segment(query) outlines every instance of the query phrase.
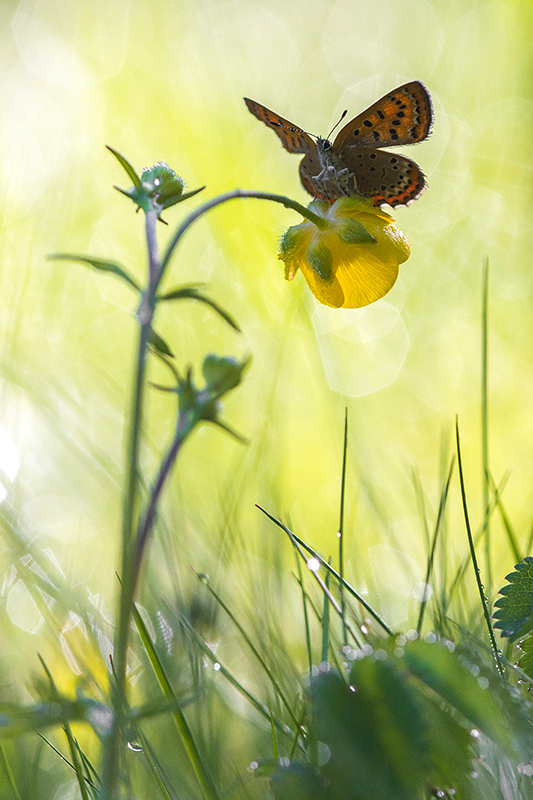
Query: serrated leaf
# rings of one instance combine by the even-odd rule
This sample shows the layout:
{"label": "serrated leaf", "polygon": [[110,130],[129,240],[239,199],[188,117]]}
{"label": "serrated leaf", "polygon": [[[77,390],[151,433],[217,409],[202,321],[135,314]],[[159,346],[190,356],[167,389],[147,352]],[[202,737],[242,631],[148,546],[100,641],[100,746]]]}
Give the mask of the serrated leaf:
{"label": "serrated leaf", "polygon": [[501,637],[507,637],[512,642],[529,632],[533,629],[533,557],[529,556],[522,562],[515,565],[515,571],[507,575],[506,580],[510,582],[498,592],[503,596],[495,602],[496,611],[493,616],[496,621],[493,628],[502,629]]}
{"label": "serrated leaf", "polygon": [[132,275],[123,267],[117,263],[103,259],[92,257],[73,254],[52,254],[48,256],[48,260],[66,260],[84,264],[92,267],[99,271],[111,273],[119,277],[132,287],[139,292],[141,291],[140,286]]}
{"label": "serrated leaf", "polygon": [[186,299],[192,299],[207,304],[231,326],[235,330],[240,333],[242,332],[235,320],[214,301],[199,292],[197,288],[192,286],[183,286],[158,295],[158,301],[164,301]]}
{"label": "serrated leaf", "polygon": [[128,160],[120,153],[116,150],[110,146],[106,145],[106,147],[115,157],[119,162],[126,172],[132,181],[136,189],[139,190],[142,188],[142,182],[140,177],[137,173],[134,168]]}

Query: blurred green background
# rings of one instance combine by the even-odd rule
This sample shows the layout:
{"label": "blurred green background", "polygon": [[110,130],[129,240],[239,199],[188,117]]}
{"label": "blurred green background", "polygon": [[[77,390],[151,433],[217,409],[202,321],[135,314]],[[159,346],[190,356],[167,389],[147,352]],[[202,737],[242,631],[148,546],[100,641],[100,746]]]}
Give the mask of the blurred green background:
{"label": "blurred green background", "polygon": [[[165,287],[197,281],[240,322],[244,334],[239,337],[206,307],[192,303],[170,304],[158,314],[157,328],[175,350],[178,369],[191,362],[198,372],[204,353],[254,357],[245,381],[225,402],[225,419],[251,441],[246,447],[205,426],[184,449],[164,498],[162,516],[145,578],[153,598],[178,597],[202,614],[197,584],[188,567],[207,572],[243,614],[268,619],[274,608],[295,609],[283,624],[303,655],[301,599],[293,589],[291,547],[254,506],[256,502],[290,522],[296,532],[326,555],[336,554],[344,408],[350,423],[345,544],[347,576],[398,629],[413,626],[427,550],[424,519],[414,485],[420,480],[430,527],[436,515],[445,457],[453,451],[453,425],[459,415],[473,528],[483,521],[480,417],[482,264],[490,260],[490,465],[497,483],[509,472],[503,500],[524,548],[531,523],[533,433],[531,216],[533,149],[532,59],[533,7],[529,0],[506,2],[479,0],[309,0],[305,2],[196,0],[192,2],[5,0],[0,7],[0,154],[2,287],[0,294],[1,378],[0,443],[13,523],[19,537],[73,589],[112,622],[119,548],[124,422],[128,407],[135,335],[133,294],[116,280],[69,263],[45,261],[50,252],[86,253],[123,262],[142,281],[146,267],[142,219],[112,185],[128,188],[123,172],[103,145],[113,145],[139,169],[163,159],[184,178],[187,189],[207,186],[186,208],[235,187],[277,192],[308,202],[298,179],[298,158],[283,151],[276,137],[248,113],[241,97],[249,96],[310,131],[325,135],[346,108],[352,117],[389,90],[409,80],[423,80],[434,99],[435,123],[431,138],[408,152],[428,175],[429,190],[417,203],[394,214],[413,247],[389,296],[362,310],[335,310],[319,306],[300,277],[285,283],[276,248],[282,232],[300,218],[279,205],[237,200],[211,213],[189,231],[166,277]],[[28,557],[7,531],[4,541],[2,630],[8,642],[3,658],[18,659],[21,684],[37,667],[35,651],[53,652],[58,642],[44,610],[27,591]],[[174,424],[175,400],[151,391],[143,462],[150,481]],[[457,479],[452,485],[446,547],[451,572],[467,552]],[[499,588],[514,562],[496,516],[492,527],[493,589]],[[162,246],[186,209],[180,206],[164,214],[171,227],[158,227]],[[59,632],[68,624],[69,603],[53,614]],[[153,364],[150,378],[159,382],[169,377]]]}

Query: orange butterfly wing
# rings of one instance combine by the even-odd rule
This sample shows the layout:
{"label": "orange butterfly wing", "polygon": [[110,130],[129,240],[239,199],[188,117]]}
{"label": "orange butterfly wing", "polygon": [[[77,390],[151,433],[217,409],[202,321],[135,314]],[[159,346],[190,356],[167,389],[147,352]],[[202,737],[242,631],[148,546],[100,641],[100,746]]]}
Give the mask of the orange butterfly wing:
{"label": "orange butterfly wing", "polygon": [[420,197],[427,187],[425,176],[417,164],[412,160],[401,155],[372,148],[356,148],[343,151],[342,162],[348,169],[356,189],[349,194],[359,194],[366,198],[373,199],[374,207],[386,203],[393,207],[408,205]]}
{"label": "orange butterfly wing", "polygon": [[415,143],[422,141],[430,134],[433,118],[433,111],[430,96],[426,88],[421,82],[414,81],[403,85],[385,95],[379,100],[344,126],[334,140],[333,149],[337,154],[344,156],[345,149],[355,147],[385,147]]}
{"label": "orange butterfly wing", "polygon": [[305,190],[316,198],[332,201],[347,194],[373,199],[376,206],[386,203],[393,207],[410,204],[426,190],[427,184],[423,173],[416,163],[407,157],[382,151],[377,148],[416,143],[424,140],[430,133],[433,120],[433,110],[430,96],[425,86],[420,81],[411,81],[391,91],[343,127],[330,147],[342,166],[346,167],[350,176],[349,181],[341,186],[333,171],[331,180],[318,181],[312,179],[324,173],[315,142],[305,131],[255,101],[244,98],[250,112],[274,131],[288,152],[307,154],[300,164],[300,179]]}
{"label": "orange butterfly wing", "polygon": [[281,141],[283,146],[288,152],[295,153],[309,153],[316,150],[316,145],[309,135],[300,128],[292,123],[276,114],[264,106],[248,98],[244,98],[246,104],[250,112],[258,119],[263,122],[277,134]]}

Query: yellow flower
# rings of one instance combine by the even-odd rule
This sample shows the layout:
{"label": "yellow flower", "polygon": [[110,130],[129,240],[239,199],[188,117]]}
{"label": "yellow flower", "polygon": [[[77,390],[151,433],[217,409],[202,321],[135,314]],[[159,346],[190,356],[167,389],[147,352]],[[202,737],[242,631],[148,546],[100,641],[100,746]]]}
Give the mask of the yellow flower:
{"label": "yellow flower", "polygon": [[357,308],[370,304],[386,295],[396,282],[400,264],[408,259],[410,252],[410,244],[391,216],[364,198],[353,196],[340,198],[332,205],[324,201],[313,201],[309,206],[309,210],[324,220],[324,227],[307,220],[288,229],[282,239],[278,256],[285,264],[285,279],[292,280],[300,268],[311,291],[322,304],[332,307]]}

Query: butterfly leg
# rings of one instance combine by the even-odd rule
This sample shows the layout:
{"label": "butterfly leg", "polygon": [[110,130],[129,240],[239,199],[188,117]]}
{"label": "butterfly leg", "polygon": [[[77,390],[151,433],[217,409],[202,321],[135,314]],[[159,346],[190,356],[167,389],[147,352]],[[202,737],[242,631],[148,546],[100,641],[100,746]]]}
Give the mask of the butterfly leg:
{"label": "butterfly leg", "polygon": [[[316,187],[327,194],[328,190],[328,185],[334,184],[340,188],[343,193],[347,196],[357,193],[357,186],[354,173],[351,173],[348,168],[337,169],[334,165],[328,164],[322,170],[319,174],[310,178]],[[351,190],[350,183],[353,183],[353,190]]]}

